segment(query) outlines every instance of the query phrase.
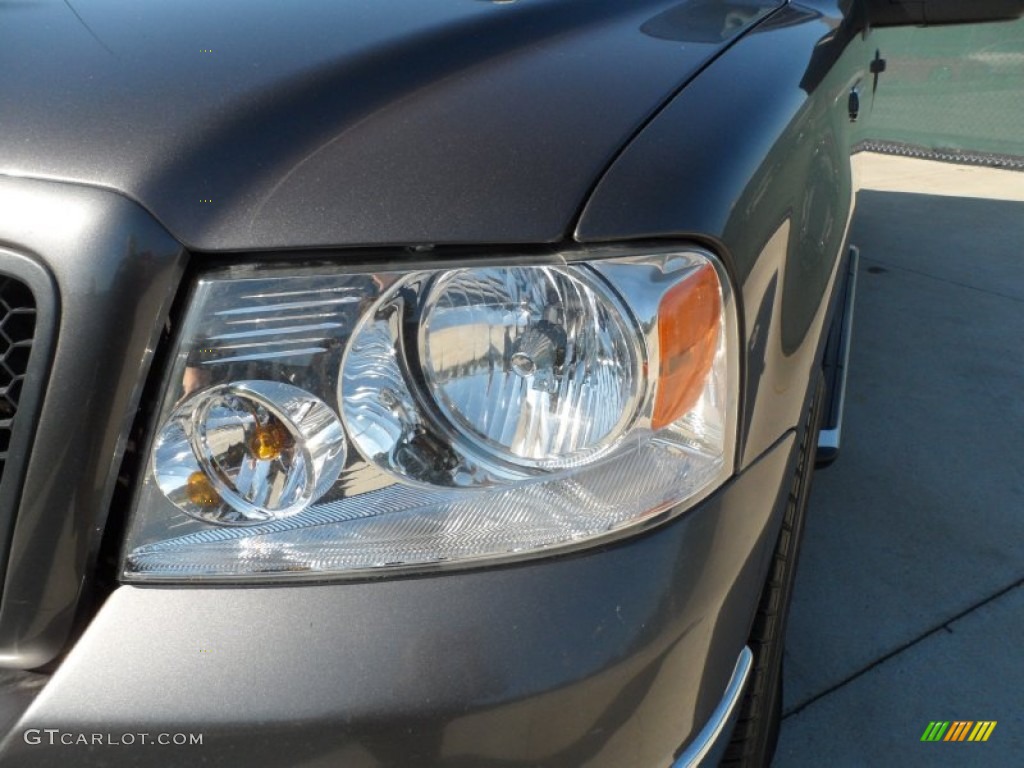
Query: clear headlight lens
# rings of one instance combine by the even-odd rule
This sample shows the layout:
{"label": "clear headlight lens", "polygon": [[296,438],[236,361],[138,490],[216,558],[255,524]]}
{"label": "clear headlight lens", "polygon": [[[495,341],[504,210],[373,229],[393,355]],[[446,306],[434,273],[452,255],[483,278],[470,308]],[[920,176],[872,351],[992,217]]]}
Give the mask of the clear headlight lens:
{"label": "clear headlight lens", "polygon": [[[570,466],[612,448],[637,413],[646,384],[641,367],[645,351],[641,332],[616,297],[591,274],[558,267],[492,267],[451,271],[423,286],[419,275],[395,285],[354,333],[342,372],[341,403],[355,446],[369,459],[412,478],[443,485],[483,484],[490,475],[484,464],[509,464],[504,473],[523,473],[523,468]],[[466,442],[466,457],[445,457],[424,438],[401,445],[399,440],[430,430],[418,422],[436,409],[445,443]],[[423,295],[417,331],[407,339],[401,315],[408,295]],[[415,405],[416,385],[394,353],[408,343],[405,356],[421,373],[426,409]],[[437,476],[451,462],[460,469],[448,478]]]}
{"label": "clear headlight lens", "polygon": [[154,579],[343,573],[521,555],[589,540],[637,525],[708,492],[730,473],[735,415],[736,342],[731,298],[720,267],[705,252],[671,251],[633,255],[605,251],[588,253],[588,261],[357,273],[335,270],[253,270],[212,275],[200,281],[183,326],[174,370],[128,535],[124,574],[129,579]]}
{"label": "clear headlight lens", "polygon": [[153,466],[154,478],[165,496],[187,514],[210,523],[242,525],[287,517],[303,510],[335,483],[344,465],[346,442],[341,424],[333,410],[319,399],[297,387],[273,381],[243,381],[210,387],[185,400],[178,406],[156,439]]}
{"label": "clear headlight lens", "polygon": [[429,389],[450,423],[485,449],[512,461],[550,466],[565,465],[613,445],[633,415],[643,386],[636,330],[609,293],[595,281],[584,282],[585,273],[572,274],[555,268],[512,267],[458,270],[437,281],[427,297],[420,332],[421,363]]}

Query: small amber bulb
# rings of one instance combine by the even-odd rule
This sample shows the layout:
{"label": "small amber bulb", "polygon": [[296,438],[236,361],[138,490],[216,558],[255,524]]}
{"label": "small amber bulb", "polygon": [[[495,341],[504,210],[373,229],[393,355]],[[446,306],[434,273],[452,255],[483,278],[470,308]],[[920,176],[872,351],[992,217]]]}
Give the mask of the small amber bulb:
{"label": "small amber bulb", "polygon": [[278,458],[288,445],[289,441],[289,436],[286,430],[277,422],[273,422],[256,427],[249,442],[249,447],[253,455],[260,460],[272,460]]}
{"label": "small amber bulb", "polygon": [[221,500],[207,475],[201,471],[195,471],[189,475],[187,482],[187,494],[190,501],[194,504],[201,507],[211,507],[219,505]]}

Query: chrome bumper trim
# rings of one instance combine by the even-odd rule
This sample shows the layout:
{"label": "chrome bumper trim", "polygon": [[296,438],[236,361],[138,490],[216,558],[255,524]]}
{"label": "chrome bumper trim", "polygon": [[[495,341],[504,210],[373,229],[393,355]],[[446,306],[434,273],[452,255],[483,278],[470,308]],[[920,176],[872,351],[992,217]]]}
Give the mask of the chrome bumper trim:
{"label": "chrome bumper trim", "polygon": [[735,721],[737,706],[741,698],[752,667],[753,655],[749,648],[745,647],[740,652],[733,672],[722,699],[703,728],[678,759],[672,764],[672,768],[692,768],[716,766],[720,762]]}

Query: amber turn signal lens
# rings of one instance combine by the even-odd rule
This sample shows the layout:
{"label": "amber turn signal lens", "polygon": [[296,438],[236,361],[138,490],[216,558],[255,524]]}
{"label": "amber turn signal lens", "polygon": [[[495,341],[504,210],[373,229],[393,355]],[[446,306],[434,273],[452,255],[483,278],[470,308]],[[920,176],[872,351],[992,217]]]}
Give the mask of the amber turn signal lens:
{"label": "amber turn signal lens", "polygon": [[665,293],[659,305],[658,318],[658,332],[661,362],[652,422],[652,429],[659,429],[676,421],[694,406],[704,387],[705,380],[711,369],[717,348],[721,315],[721,289],[717,273],[711,265],[706,264]]}
{"label": "amber turn signal lens", "polygon": [[290,447],[291,442],[287,431],[279,423],[274,422],[257,427],[253,432],[249,446],[252,453],[260,460],[273,460],[278,458],[284,450]]}
{"label": "amber turn signal lens", "polygon": [[186,491],[189,501],[198,506],[203,507],[212,507],[220,504],[221,500],[210,480],[204,472],[200,471],[195,471],[189,475],[186,486]]}

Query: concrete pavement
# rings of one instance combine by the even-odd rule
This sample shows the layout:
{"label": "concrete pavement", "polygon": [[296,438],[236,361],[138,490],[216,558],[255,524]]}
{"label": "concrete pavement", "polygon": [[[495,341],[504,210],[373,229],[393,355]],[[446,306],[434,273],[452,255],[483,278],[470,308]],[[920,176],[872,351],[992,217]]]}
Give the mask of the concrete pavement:
{"label": "concrete pavement", "polygon": [[1024,172],[981,166],[958,165],[932,160],[862,151],[851,158],[854,175],[861,186],[872,190],[986,199],[1024,201]]}
{"label": "concrete pavement", "polygon": [[[816,475],[787,640],[784,725],[774,766],[1024,766],[1024,347],[1024,203],[870,191],[861,193],[852,238],[862,253],[842,451],[836,465]],[[998,720],[987,743],[921,743],[920,737],[931,720]]]}

